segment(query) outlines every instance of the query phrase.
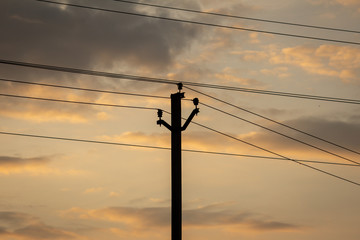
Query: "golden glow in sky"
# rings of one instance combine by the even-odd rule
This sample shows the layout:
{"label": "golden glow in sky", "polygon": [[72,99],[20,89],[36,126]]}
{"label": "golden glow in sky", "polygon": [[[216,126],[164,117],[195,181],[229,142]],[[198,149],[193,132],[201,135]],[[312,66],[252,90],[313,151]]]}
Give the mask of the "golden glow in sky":
{"label": "golden glow in sky", "polygon": [[[7,60],[173,80],[203,84],[212,84],[243,88],[357,100],[356,104],[189,86],[185,84],[182,117],[188,117],[194,107],[189,99],[200,98],[200,112],[182,135],[184,150],[238,154],[234,156],[183,151],[183,240],[215,240],[219,239],[274,240],[358,240],[360,235],[358,224],[360,220],[360,167],[356,166],[360,159],[360,28],[360,0],[218,1],[213,0],[179,1],[150,1],[155,4],[261,19],[333,28],[329,30],[171,10],[116,1],[72,0],[60,2],[218,25],[230,26],[238,29],[223,28],[73,7],[29,0],[1,0],[0,5],[0,59]],[[170,131],[157,125],[157,108],[170,112],[170,99],[149,97],[143,95],[168,97],[177,91],[176,85],[53,71],[0,63],[0,240],[70,239],[79,240],[115,239],[138,240],[170,240],[170,151],[157,148],[170,148]],[[305,164],[343,178],[336,178],[292,161],[268,158],[248,157],[244,155],[299,159]],[[240,30],[240,28],[312,37],[319,40]],[[11,97],[3,94],[79,102],[69,103]],[[14,133],[62,138],[66,140],[9,135],[3,133]],[[74,89],[82,88],[131,93],[137,96]],[[328,143],[282,126],[287,125],[328,141]],[[195,91],[202,92],[236,106],[231,106]],[[44,84],[69,86],[73,89],[50,87]],[[90,140],[95,142],[70,141],[68,138]],[[127,146],[104,144],[100,142],[123,143]],[[140,110],[118,106],[141,106]],[[170,115],[165,113],[163,119],[170,123]],[[219,134],[197,124],[223,132]],[[8,80],[24,81],[38,84],[26,84]],[[130,144],[156,148],[136,148]],[[343,165],[317,163],[313,161],[329,162]],[[88,101],[99,105],[79,104]]]}

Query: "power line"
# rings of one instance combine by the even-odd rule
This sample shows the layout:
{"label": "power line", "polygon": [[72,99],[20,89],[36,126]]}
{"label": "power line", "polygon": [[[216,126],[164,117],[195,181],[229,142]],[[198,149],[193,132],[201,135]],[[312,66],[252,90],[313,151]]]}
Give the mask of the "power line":
{"label": "power line", "polygon": [[[91,102],[75,101],[57,99],[45,98],[33,97],[17,95],[5,94],[0,93],[0,96],[9,97],[28,99],[35,100],[49,101],[65,103],[80,104],[90,105],[101,106],[113,107],[126,108],[138,109],[149,110],[158,110],[158,108],[153,108],[138,106],[121,105],[113,104],[95,103]],[[288,138],[306,145],[327,153],[338,157],[353,163],[360,165],[360,163],[357,162],[326,150],[320,148],[302,141],[291,137],[276,131],[260,125],[239,117],[216,108],[203,103],[202,102],[203,105],[226,114],[247,122],[260,127]],[[170,113],[166,111],[165,111],[163,112]],[[194,123],[198,125],[200,124],[196,123]],[[199,125],[203,127],[205,126]]]}
{"label": "power line", "polygon": [[103,141],[91,140],[83,139],[71,138],[59,137],[40,135],[27,134],[21,133],[5,132],[1,131],[0,134],[16,136],[39,138],[57,140],[71,141],[78,142],[89,143],[100,144],[115,145],[129,147],[144,148],[151,149],[170,150],[172,149],[165,147],[152,146],[144,145],[133,144],[123,143],[113,142]]}
{"label": "power line", "polygon": [[[210,154],[227,156],[242,157],[256,158],[267,159],[275,160],[290,161],[290,160],[282,158],[273,157],[254,155],[250,155],[234,153],[218,152],[208,151],[196,150],[192,150],[184,149],[182,150],[186,152],[199,153]],[[346,166],[356,167],[360,167],[360,165],[356,164],[341,163],[335,162],[329,162],[312,160],[296,159],[295,158],[296,161],[303,162],[311,163],[324,164]]]}
{"label": "power line", "polygon": [[154,78],[138,76],[133,75],[113,73],[107,72],[90,70],[75,68],[63,67],[51,65],[31,63],[25,62],[15,61],[0,59],[0,63],[5,64],[26,67],[40,69],[55,71],[60,72],[64,72],[78,74],[93,76],[106,77],[111,78],[124,79],[138,81],[156,83],[168,84],[172,84],[176,85],[178,83],[171,80],[158,78]]}
{"label": "power line", "polygon": [[[98,144],[115,145],[127,147],[142,148],[152,149],[165,150],[172,150],[168,147],[163,147],[147,145],[132,144],[115,142],[103,141],[85,139],[73,138],[58,137],[52,136],[38,135],[21,133],[7,132],[0,131],[0,134],[14,136],[28,137],[37,138],[57,140],[70,141],[88,143]],[[265,159],[274,160],[291,161],[283,158],[272,157],[266,156],[252,155],[233,153],[221,152],[207,151],[191,149],[184,149],[181,151],[187,152],[196,153],[227,156],[240,157]],[[296,161],[320,164],[333,165],[353,167],[359,167],[359,165],[342,163],[333,162],[319,161],[299,159],[296,159]]]}
{"label": "power line", "polygon": [[254,89],[238,87],[221,85],[212,84],[200,83],[181,81],[184,85],[200,87],[216,89],[222,90],[233,91],[262,94],[269,95],[286,97],[299,98],[301,99],[316,100],[334,102],[343,103],[356,104],[360,104],[360,100],[354,99],[337,98],[333,97],[329,97],[313,95],[302,94],[283,92],[273,91]]}
{"label": "power line", "polygon": [[238,141],[250,146],[266,152],[270,153],[279,157],[285,159],[289,160],[306,167],[325,174],[342,180],[356,185],[360,187],[360,183],[358,183],[353,181],[339,176],[323,170],[304,163],[297,161],[296,160],[282,155],[275,152],[259,146],[257,145],[238,138],[215,129],[198,123],[196,121],[192,123],[201,127],[216,133],[224,136],[231,139]]}
{"label": "power line", "polygon": [[322,38],[310,36],[292,34],[260,30],[240,27],[223,25],[210,23],[180,19],[151,15],[136,13],[123,11],[107,9],[76,4],[64,3],[46,0],[33,0],[35,1],[54,4],[65,6],[67,6],[87,9],[107,12],[124,14],[143,17],[158,19],[176,22],[179,22],[199,25],[206,26],[222,28],[235,30],[248,31],[260,33],[277,35],[289,37],[299,38],[306,39],[323,41],[340,43],[356,45],[360,45],[360,42],[355,42],[339,40],[326,38]]}
{"label": "power line", "polygon": [[217,108],[204,103],[202,103],[202,105],[222,113],[233,117],[243,121],[259,127],[271,132],[275,133],[279,135],[287,138],[300,143],[318,150],[337,157],[350,162],[360,165],[360,163],[350,159],[337,154],[324,149],[308,143],[293,137],[287,135],[277,131],[261,125],[245,119]]}
{"label": "power line", "polygon": [[[314,138],[335,146],[346,150],[360,155],[360,152],[354,150],[340,145],[325,139],[319,137],[296,128],[280,122],[269,118],[262,115],[246,109],[236,105],[223,100],[210,95],[205,93],[186,86],[182,86],[185,88],[212,99],[225,104],[246,112],[264,119],[282,126],[301,133]],[[215,108],[202,103],[203,105],[214,109],[215,110],[220,111],[228,115],[233,115],[229,113],[219,109],[215,109]],[[239,118],[236,116],[232,116],[237,118]]]}
{"label": "power line", "polygon": [[[33,97],[16,95],[4,94],[0,93],[0,96],[9,97],[21,98],[35,100],[51,101],[64,103],[83,104],[89,105],[106,106],[111,107],[132,108],[140,109],[153,110],[157,110],[157,108],[152,108],[136,106],[121,105],[111,104],[95,103],[91,102],[71,101],[67,100],[53,99],[45,98]],[[205,106],[212,109],[223,113],[241,120],[257,126],[278,134],[280,135],[301,143],[319,150],[330,154],[351,162],[360,165],[360,163],[333,153],[315,146],[294,138],[281,133],[250,121],[237,116],[212,106],[203,103],[201,104]],[[47,84],[39,84],[42,85],[48,86]],[[54,85],[57,86],[58,88],[58,85]],[[30,82],[25,82],[28,83]]]}
{"label": "power line", "polygon": [[161,5],[145,3],[143,2],[136,2],[124,0],[113,0],[113,1],[146,6],[155,7],[165,9],[181,11],[200,14],[216,16],[247,20],[256,21],[279,24],[295,26],[302,27],[320,29],[325,30],[338,31],[352,33],[360,33],[360,31],[353,30],[336,28],[321,26],[311,25],[281,21],[272,20],[248,17],[240,16],[236,15],[232,15],[221,13],[212,12],[189,9],[170,6]]}
{"label": "power line", "polygon": [[[50,84],[30,82],[8,79],[4,79],[0,78],[0,81],[14,82],[17,83],[37,85],[49,87],[64,88],[66,89],[77,90],[106,93],[117,94],[121,94],[133,96],[147,97],[158,98],[164,98],[168,99],[168,97],[149,95],[120,92],[103,90],[84,88],[73,87],[67,86]],[[360,154],[356,151],[339,145],[305,132],[281,123],[279,122],[255,113],[227,102],[191,88],[184,87],[195,92],[199,93],[208,97],[237,108],[276,123],[291,129],[323,141],[355,153]],[[315,148],[322,151],[329,153],[328,151],[322,149],[293,138],[273,130],[247,120],[217,108],[209,105],[202,102],[203,105],[214,110],[218,111],[241,120],[279,134],[283,136],[304,144]],[[71,103],[78,103],[85,104],[100,105],[95,103],[89,103],[59,100],[54,99],[40,98],[21,96],[16,95],[0,94],[2,96],[24,98],[39,100],[43,100],[60,102]],[[336,156],[349,161],[360,165],[358,162],[339,156],[336,153],[335,156]],[[115,105],[103,104],[99,104],[102,106],[113,106]],[[116,105],[119,107],[130,107],[128,106],[120,106]],[[333,152],[329,154],[334,155]]]}
{"label": "power line", "polygon": [[114,94],[121,95],[125,95],[143,97],[154,98],[169,99],[169,97],[160,96],[144,94],[133,93],[114,91],[104,90],[88,88],[84,88],[69,86],[60,85],[44,83],[32,82],[24,81],[9,79],[0,78],[0,81],[12,82],[14,83],[25,84],[42,86],[67,89],[73,90],[77,90],[93,92],[104,93]]}
{"label": "power line", "polygon": [[0,93],[0,96],[7,97],[19,98],[35,100],[49,101],[65,103],[80,104],[88,105],[103,106],[109,107],[128,108],[134,109],[151,110],[158,110],[158,108],[154,108],[139,106],[122,105],[112,104],[96,103],[92,102],[74,101],[57,99],[45,98],[34,97],[17,95],[6,94]]}
{"label": "power line", "polygon": [[[0,59],[0,63],[10,65],[41,69],[54,71],[63,72],[93,76],[104,77],[129,80],[155,83],[164,84],[171,84],[175,85],[180,81],[161,78],[155,78],[140,76],[125,74],[114,73],[82,69],[57,66],[25,62]],[[330,97],[311,95],[292,93],[273,91],[245,88],[230,86],[212,84],[192,82],[185,81],[181,81],[184,85],[197,87],[208,88],[231,91],[235,91],[252,93],[269,95],[287,97],[297,98],[304,99],[325,101],[342,103],[355,104],[360,104],[360,100],[354,99],[350,99]]]}

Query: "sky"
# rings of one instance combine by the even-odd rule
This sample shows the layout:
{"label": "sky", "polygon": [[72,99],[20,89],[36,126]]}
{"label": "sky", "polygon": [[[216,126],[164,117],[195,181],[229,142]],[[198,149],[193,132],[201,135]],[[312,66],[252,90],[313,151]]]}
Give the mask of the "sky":
{"label": "sky", "polygon": [[[360,100],[360,48],[358,44],[342,43],[215,27],[79,8],[30,0],[1,0],[0,5],[0,59],[124,74],[189,82]],[[93,240],[97,239],[160,240],[170,239],[170,151],[28,137],[0,134],[0,240],[56,239]],[[187,152],[183,152],[183,240],[243,239],[248,240],[333,240],[338,239],[359,240],[360,186],[313,169],[317,168],[360,184],[359,167],[353,166],[307,163],[308,167],[293,161]],[[189,99],[200,98],[200,112],[182,135],[184,149],[274,157],[353,164],[345,158],[360,163],[360,108],[358,104],[331,102],[189,86],[200,93],[184,88],[185,98],[182,102],[182,116],[186,119],[195,107]],[[0,96],[0,132],[17,133],[163,147],[170,147],[170,131],[157,125],[157,109],[170,110],[170,99],[123,95],[75,90],[4,81],[12,80],[167,97],[178,91],[176,85],[76,74],[0,64],[0,94],[144,107],[154,109],[134,109],[55,102]],[[148,3],[255,18],[360,31],[360,0],[309,0],[297,1],[203,0],[167,1],[153,0]],[[69,0],[61,2],[220,25],[359,43],[359,33],[353,33],[204,15],[107,0]],[[249,113],[249,111],[346,147],[352,151],[318,140]],[[306,143],[306,145],[266,130],[262,126]],[[195,124],[201,124],[233,137],[229,138]],[[201,93],[223,100],[238,107],[227,105]],[[164,113],[163,119],[170,123],[170,115]],[[215,107],[229,114],[224,114],[206,106]],[[332,155],[308,145],[323,149]]]}

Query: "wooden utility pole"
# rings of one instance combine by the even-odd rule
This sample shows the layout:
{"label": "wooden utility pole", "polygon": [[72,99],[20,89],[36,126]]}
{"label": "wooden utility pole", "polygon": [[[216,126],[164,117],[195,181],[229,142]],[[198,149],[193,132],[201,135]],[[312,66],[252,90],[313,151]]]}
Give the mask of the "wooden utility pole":
{"label": "wooden utility pole", "polygon": [[163,125],[171,131],[171,240],[182,240],[182,165],[181,148],[182,150],[181,132],[185,130],[193,118],[199,111],[197,107],[198,103],[199,102],[197,98],[193,99],[194,104],[196,107],[192,112],[189,117],[185,122],[184,126],[181,126],[181,99],[184,98],[184,93],[181,92],[182,87],[182,83],[179,83],[178,86],[179,92],[171,95],[171,126],[163,120],[161,119],[162,115],[162,110],[158,110],[158,115],[159,119],[157,122],[158,125]]}

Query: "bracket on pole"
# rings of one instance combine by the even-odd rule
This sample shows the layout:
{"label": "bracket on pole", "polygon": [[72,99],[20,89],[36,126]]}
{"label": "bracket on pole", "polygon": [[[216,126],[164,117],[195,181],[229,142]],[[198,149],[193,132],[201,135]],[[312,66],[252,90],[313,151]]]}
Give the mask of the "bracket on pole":
{"label": "bracket on pole", "polygon": [[197,106],[199,102],[198,98],[194,98],[193,101],[193,102],[195,106],[195,108],[190,115],[181,129],[181,131],[187,130],[186,129],[192,120],[194,116],[198,114],[199,112],[199,108]]}
{"label": "bracket on pole", "polygon": [[[196,115],[200,112],[198,107],[199,102],[198,98],[194,98],[193,100],[194,106],[195,104],[195,109],[193,110],[184,124],[181,128],[181,131],[187,130],[186,129],[194,117]],[[157,125],[163,125],[168,129],[171,131],[173,130],[172,126],[171,126],[165,121],[161,119],[163,114],[163,110],[159,109],[158,108],[158,112],[157,112],[159,119],[157,122]],[[183,92],[182,94],[181,98],[183,96]]]}

